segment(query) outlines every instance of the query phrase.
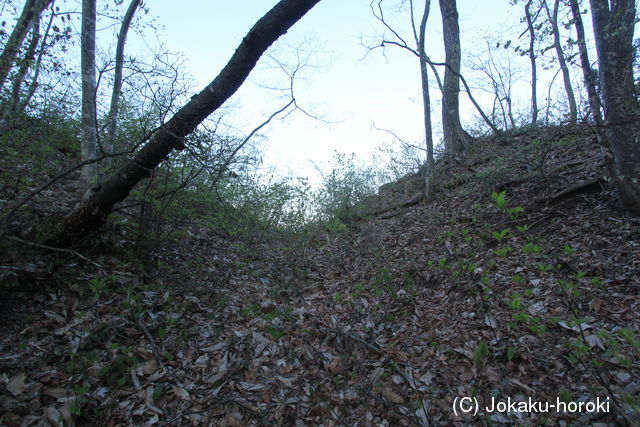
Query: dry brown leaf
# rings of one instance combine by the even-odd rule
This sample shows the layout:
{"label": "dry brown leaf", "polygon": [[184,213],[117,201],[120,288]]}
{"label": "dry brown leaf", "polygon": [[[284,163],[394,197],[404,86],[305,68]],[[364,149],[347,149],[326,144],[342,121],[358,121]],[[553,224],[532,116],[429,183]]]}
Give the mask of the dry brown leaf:
{"label": "dry brown leaf", "polygon": [[63,388],[46,388],[43,392],[43,394],[53,397],[57,399],[66,397],[67,395],[67,390]]}
{"label": "dry brown leaf", "polygon": [[51,406],[47,408],[46,413],[46,417],[49,422],[54,426],[57,427],[64,427],[64,419],[62,415],[58,409],[54,406]]}
{"label": "dry brown leaf", "polygon": [[26,378],[26,374],[22,373],[12,378],[9,382],[6,387],[9,392],[14,396],[18,396],[24,392],[28,386],[25,382]]}
{"label": "dry brown leaf", "polygon": [[188,391],[182,387],[174,387],[172,391],[174,395],[178,397],[183,400],[189,400],[191,396],[190,395]]}
{"label": "dry brown leaf", "polygon": [[158,364],[156,360],[155,359],[151,359],[144,363],[143,368],[143,372],[145,376],[149,376],[150,375],[158,370]]}
{"label": "dry brown leaf", "polygon": [[602,299],[598,298],[594,298],[590,303],[589,305],[589,309],[592,311],[597,312],[595,313],[599,312],[604,301]]}
{"label": "dry brown leaf", "polygon": [[268,390],[268,385],[263,383],[252,383],[241,381],[240,380],[239,385],[239,386],[244,390],[248,392],[263,392]]}
{"label": "dry brown leaf", "polygon": [[221,342],[216,344],[202,348],[199,350],[206,353],[219,351],[227,347],[227,345],[225,342]]}
{"label": "dry brown leaf", "polygon": [[208,366],[209,356],[210,355],[206,354],[199,357],[198,358],[194,363],[193,366],[196,368],[205,368]]}
{"label": "dry brown leaf", "polygon": [[388,387],[383,389],[382,393],[385,398],[389,400],[393,403],[396,404],[403,404],[404,402],[404,398],[389,388]]}

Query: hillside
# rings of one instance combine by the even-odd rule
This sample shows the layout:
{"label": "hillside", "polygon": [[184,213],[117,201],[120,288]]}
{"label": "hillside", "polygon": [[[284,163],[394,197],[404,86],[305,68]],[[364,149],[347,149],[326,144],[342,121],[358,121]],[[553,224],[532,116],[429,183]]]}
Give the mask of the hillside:
{"label": "hillside", "polygon": [[[628,425],[640,423],[640,221],[623,216],[614,202],[594,136],[585,128],[549,128],[523,130],[477,141],[468,154],[439,162],[440,194],[435,202],[399,200],[339,229],[292,237],[273,235],[251,245],[195,228],[189,237],[163,247],[156,265],[144,267],[122,252],[95,245],[80,252],[57,252],[26,246],[21,251],[3,256],[2,265],[17,267],[3,275],[0,350],[1,423],[8,425],[119,425],[123,424],[198,425],[486,425]],[[483,408],[495,401],[571,402],[575,405],[608,400],[607,412],[536,410],[532,412],[454,413],[453,403],[464,397],[477,398]]]}

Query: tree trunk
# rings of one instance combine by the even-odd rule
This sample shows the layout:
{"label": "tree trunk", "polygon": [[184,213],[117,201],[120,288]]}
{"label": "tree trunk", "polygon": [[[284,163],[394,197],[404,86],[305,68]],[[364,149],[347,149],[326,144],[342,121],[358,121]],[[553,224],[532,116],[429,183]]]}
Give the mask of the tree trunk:
{"label": "tree trunk", "polygon": [[[96,158],[97,151],[96,94],[95,55],[96,11],[96,0],[83,0],[82,4],[81,47],[81,69],[82,91],[81,144],[81,162],[86,162]],[[81,193],[85,193],[97,179],[97,163],[87,163],[81,170],[79,186]]]}
{"label": "tree trunk", "polygon": [[577,42],[584,82],[586,87],[590,108],[595,126],[595,133],[600,146],[604,161],[607,168],[612,177],[616,174],[616,170],[614,158],[610,143],[604,129],[604,124],[602,116],[601,101],[596,88],[596,83],[597,73],[592,67],[589,59],[585,33],[583,22],[581,16],[580,7],[577,0],[570,0],[570,4],[577,35]]}
{"label": "tree trunk", "polygon": [[15,60],[18,54],[26,36],[34,21],[39,19],[40,15],[45,8],[50,4],[52,0],[27,0],[24,6],[21,14],[13,30],[4,47],[4,49],[0,55],[0,91],[4,86],[10,71],[15,64]]}
{"label": "tree trunk", "polygon": [[629,214],[640,217],[640,138],[638,134],[640,111],[636,95],[633,72],[633,58],[634,54],[633,41],[636,8],[635,0],[590,0],[602,90],[605,116],[605,132],[610,143],[615,165],[614,177],[623,206]]}
{"label": "tree trunk", "polygon": [[[21,94],[21,100],[15,111],[18,114],[22,114],[32,99],[38,86],[39,75],[42,67],[42,61],[44,56],[47,52],[47,41],[52,28],[55,15],[54,10],[52,10],[47,27],[42,38],[38,55],[33,66],[33,75],[24,95]],[[49,2],[51,5],[53,2]]]}
{"label": "tree trunk", "polygon": [[[601,106],[601,101],[596,89],[596,78],[597,74],[595,70],[591,67],[591,63],[589,59],[585,33],[578,0],[570,0],[570,4],[571,8],[577,35],[577,43],[580,57],[581,67],[589,101],[590,108],[596,127],[596,134],[601,133],[603,128]],[[614,159],[611,156],[611,161]]]}
{"label": "tree trunk", "polygon": [[563,77],[564,86],[570,111],[569,115],[571,124],[577,124],[577,105],[570,78],[570,74],[565,57],[561,42],[560,33],[558,22],[559,0],[554,1],[553,11],[552,14],[545,0],[544,0],[543,5],[546,11],[550,23],[552,27],[552,31],[554,39],[554,45]]}
{"label": "tree trunk", "polygon": [[130,160],[102,184],[94,187],[90,196],[84,200],[60,221],[53,234],[47,241],[50,245],[67,246],[78,240],[88,232],[98,228],[105,220],[117,202],[124,200],[139,181],[150,175],[151,171],[175,149],[182,149],[184,137],[191,133],[204,119],[217,109],[232,95],[237,91],[268,47],[321,0],[281,0],[251,28],[219,75],[206,87],[197,94],[154,134],[146,145]]}
{"label": "tree trunk", "polygon": [[530,8],[533,0],[528,0],[525,6],[525,15],[530,38],[529,51],[528,51],[531,64],[531,88],[532,86],[531,98],[532,118],[531,122],[533,125],[537,124],[538,113],[537,96],[537,69],[535,51],[535,30],[533,25],[534,21],[533,17],[532,17]]}
{"label": "tree trunk", "polygon": [[439,0],[443,27],[443,36],[445,51],[445,62],[448,64],[444,71],[442,117],[444,141],[445,149],[447,153],[452,154],[458,153],[464,144],[465,140],[465,136],[460,122],[459,107],[459,103],[460,81],[459,77],[461,69],[461,55],[460,36],[456,0]]}
{"label": "tree trunk", "polygon": [[2,111],[2,116],[0,120],[0,128],[4,129],[11,126],[11,122],[19,108],[20,103],[21,89],[25,78],[35,59],[36,51],[40,41],[40,24],[39,20],[34,20],[31,31],[31,39],[27,48],[24,56],[21,60],[18,69],[13,78],[11,93],[11,100],[6,103]]}
{"label": "tree trunk", "polygon": [[423,111],[425,131],[426,157],[425,186],[425,200],[433,200],[435,196],[435,169],[433,138],[431,115],[431,107],[428,72],[425,47],[426,35],[426,26],[430,11],[430,0],[425,0],[424,10],[420,24],[417,45],[419,59],[423,105]]}
{"label": "tree trunk", "polygon": [[[127,36],[133,18],[141,0],[132,0],[123,18],[118,36],[115,60],[114,82],[113,87],[108,120],[106,137],[103,146],[105,154],[112,154],[116,136],[117,123],[120,97],[122,88],[124,57],[124,49]],[[108,169],[111,164],[111,158],[107,157],[103,163],[103,168]]]}

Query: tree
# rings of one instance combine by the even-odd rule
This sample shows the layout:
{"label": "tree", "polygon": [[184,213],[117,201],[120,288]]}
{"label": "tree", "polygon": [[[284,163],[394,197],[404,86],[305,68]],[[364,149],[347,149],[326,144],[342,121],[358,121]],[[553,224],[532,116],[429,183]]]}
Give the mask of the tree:
{"label": "tree", "polygon": [[[124,61],[124,49],[128,32],[134,16],[142,0],[132,0],[123,18],[118,36],[117,43],[115,61],[114,81],[113,86],[109,113],[108,118],[106,138],[103,147],[106,154],[112,154],[115,140],[118,116],[119,105],[122,88]],[[108,157],[105,161],[105,166],[109,166],[111,157]]]}
{"label": "tree", "polygon": [[553,10],[550,10],[546,0],[543,0],[542,3],[547,15],[554,41],[553,46],[555,49],[563,78],[564,86],[570,111],[569,113],[570,123],[575,124],[577,121],[577,105],[570,78],[570,74],[561,41],[558,20],[559,4],[560,0],[554,0]]}
{"label": "tree", "polygon": [[41,14],[53,0],[27,0],[24,6],[21,14],[15,26],[0,55],[0,90],[4,87],[10,71],[15,64],[15,60],[29,31],[35,22],[39,22]]}
{"label": "tree", "polygon": [[86,192],[97,179],[97,164],[89,162],[97,156],[97,136],[96,89],[95,61],[96,9],[96,0],[82,0],[81,49],[82,110],[81,125],[82,129],[81,144],[81,162],[87,162],[81,170],[79,186],[81,193]]}
{"label": "tree", "polygon": [[13,77],[10,100],[3,105],[2,117],[0,120],[0,128],[6,128],[12,115],[20,109],[21,100],[20,98],[22,85],[26,76],[35,60],[36,52],[40,42],[40,19],[36,19],[32,24],[31,37],[24,56],[21,60],[17,71]]}
{"label": "tree", "polygon": [[430,11],[431,1],[425,0],[422,16],[418,28],[416,25],[414,6],[413,0],[409,0],[409,9],[411,24],[411,28],[413,33],[415,48],[410,46],[408,42],[395,30],[388,24],[385,18],[382,6],[382,0],[378,0],[377,7],[374,7],[374,2],[371,3],[371,9],[373,14],[390,32],[393,36],[392,40],[383,39],[381,43],[378,47],[384,47],[386,44],[393,45],[403,48],[417,57],[419,62],[421,81],[421,91],[423,103],[423,116],[425,132],[426,162],[425,193],[425,198],[430,201],[435,195],[435,189],[433,177],[435,164],[434,157],[433,135],[431,115],[431,102],[430,98],[428,69],[429,61],[425,48],[426,38],[426,27]]}
{"label": "tree", "polygon": [[[602,146],[605,144],[602,132],[603,128],[601,106],[601,101],[596,89],[596,81],[597,73],[592,67],[589,58],[583,21],[582,21],[580,8],[578,0],[570,0],[570,5],[577,36],[576,43],[578,47],[580,59],[580,63],[587,92],[589,104],[593,119],[596,124],[596,134]],[[608,165],[613,163],[613,157],[609,157],[610,153],[607,151],[604,155]]]}
{"label": "tree", "polygon": [[531,11],[532,0],[528,0],[525,5],[525,15],[530,39],[528,53],[531,64],[531,85],[532,89],[531,96],[531,111],[532,117],[531,122],[534,126],[537,122],[538,111],[537,98],[537,69],[535,47],[535,32],[534,23],[537,18],[538,14],[537,12],[533,17]]}
{"label": "tree", "polygon": [[[633,64],[634,54],[633,39],[636,11],[635,0],[590,0],[593,26],[595,38],[603,103],[605,132],[614,159],[612,175],[625,210],[632,215],[640,216],[640,138],[638,134],[638,122],[640,113],[633,73]],[[572,0],[574,4],[578,1]]]}
{"label": "tree", "polygon": [[484,81],[478,83],[479,88],[489,93],[493,96],[492,108],[490,121],[497,124],[503,129],[516,128],[516,123],[513,110],[512,91],[514,84],[520,77],[521,69],[515,67],[515,62],[512,56],[513,51],[501,46],[501,42],[497,41],[490,36],[485,36],[486,51],[471,56],[471,61],[467,61],[470,67],[473,71],[478,71],[486,77],[490,85],[490,89],[486,87],[487,83]]}
{"label": "tree", "polygon": [[459,27],[456,0],[439,0],[443,27],[443,36],[445,51],[445,61],[447,65],[445,68],[442,91],[443,99],[443,104],[442,113],[444,142],[445,150],[450,154],[454,154],[460,151],[466,141],[466,136],[463,130],[460,122],[459,103],[461,60],[460,32]]}
{"label": "tree", "polygon": [[[427,66],[427,59],[425,47],[426,29],[430,8],[430,0],[425,0],[425,4],[418,34],[416,38],[417,50],[419,58],[423,104],[423,113],[425,129],[426,157],[425,196],[427,200],[433,199],[435,195],[434,169],[435,165],[431,117],[430,111],[431,107],[429,88],[429,82]],[[413,4],[411,1],[411,14],[413,23]],[[414,32],[414,37],[416,36],[415,29],[415,25],[412,25]]]}
{"label": "tree", "polygon": [[[59,59],[67,52],[71,38],[70,14],[61,13],[52,0],[46,2],[49,9],[46,23],[34,18],[30,30],[29,43],[21,49],[20,53],[15,59],[11,74],[11,87],[9,91],[5,82],[5,89],[9,96],[3,100],[0,110],[0,132],[7,132],[16,127],[20,127],[26,118],[25,113],[36,93],[51,95],[50,86],[42,85],[41,76],[52,77],[56,74],[55,80],[60,81],[63,60]],[[39,109],[41,104],[34,108]],[[40,14],[44,16],[44,11]],[[44,30],[40,31],[43,26]]]}
{"label": "tree", "polygon": [[61,220],[48,240],[49,244],[64,246],[72,244],[91,231],[103,224],[117,202],[124,200],[139,181],[149,176],[156,167],[175,149],[180,150],[184,148],[183,140],[206,118],[223,104],[242,84],[267,48],[317,4],[321,0],[280,0],[273,8],[257,21],[244,38],[228,62],[215,79],[178,111],[151,136],[149,140],[137,154],[106,180],[92,188],[89,195]]}

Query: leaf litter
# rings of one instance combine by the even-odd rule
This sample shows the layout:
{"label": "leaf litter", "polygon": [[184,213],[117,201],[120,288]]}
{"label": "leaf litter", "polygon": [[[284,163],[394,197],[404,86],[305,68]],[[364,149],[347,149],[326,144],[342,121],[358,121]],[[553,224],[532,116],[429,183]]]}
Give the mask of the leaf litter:
{"label": "leaf litter", "polygon": [[[320,239],[292,262],[275,242],[257,243],[250,252],[225,238],[203,232],[162,252],[163,267],[153,274],[111,254],[99,254],[96,260],[106,271],[57,255],[55,261],[70,266],[28,278],[30,285],[3,298],[0,365],[1,423],[8,425],[260,425],[431,425],[502,424],[615,425],[637,422],[640,387],[639,322],[640,222],[617,214],[607,185],[596,192],[572,194],[549,203],[549,198],[576,182],[591,178],[601,165],[591,139],[584,137],[582,151],[559,146],[551,156],[559,166],[551,174],[524,180],[502,175],[497,190],[507,190],[510,205],[525,208],[516,220],[495,209],[489,197],[458,183],[434,203],[414,206],[354,222],[345,233]],[[609,413],[580,412],[455,414],[452,406],[456,397],[477,397],[485,406],[492,398],[552,402],[561,394],[577,402],[612,399]],[[88,282],[99,275],[107,278],[104,290],[88,291]],[[451,164],[447,170],[453,180],[470,167]],[[474,174],[481,174],[495,166],[475,159]],[[505,156],[515,147],[498,142],[493,147]],[[506,242],[497,242],[492,233],[510,229]],[[564,171],[561,166],[581,159],[579,170]],[[516,232],[524,224],[531,225],[526,233]]]}

